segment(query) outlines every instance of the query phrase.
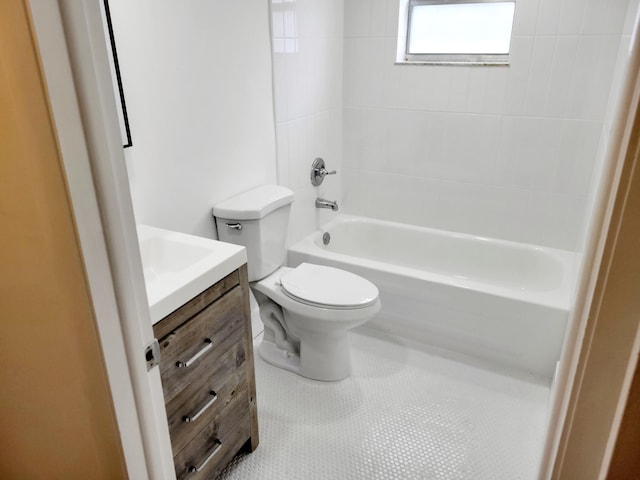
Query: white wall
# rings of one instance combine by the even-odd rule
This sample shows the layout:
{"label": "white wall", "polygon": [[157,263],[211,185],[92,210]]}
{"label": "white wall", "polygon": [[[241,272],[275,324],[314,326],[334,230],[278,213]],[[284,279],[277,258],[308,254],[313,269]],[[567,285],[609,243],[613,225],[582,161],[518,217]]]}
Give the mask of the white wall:
{"label": "white wall", "polygon": [[[314,202],[317,196],[338,201],[341,208],[341,189],[344,172],[342,166],[342,66],[343,44],[343,0],[271,0],[275,111],[277,135],[277,182],[292,189],[295,194],[289,238],[289,243],[293,243],[311,232],[333,217],[334,213],[329,210],[315,209]],[[313,187],[310,182],[311,165],[315,157],[323,157],[329,170],[338,170],[338,175],[326,177],[322,186]]]}
{"label": "white wall", "polygon": [[125,150],[137,222],[203,236],[216,238],[211,208],[217,202],[259,184],[275,181],[275,136],[273,114],[268,3],[260,0],[181,1],[175,0],[111,0],[110,2],[133,139],[133,147]]}
{"label": "white wall", "polygon": [[578,250],[583,251],[586,237],[599,189],[601,185],[603,169],[608,158],[607,152],[616,114],[619,108],[621,92],[626,78],[631,44],[631,37],[638,12],[639,0],[629,0],[628,8],[617,55],[618,55],[612,81],[600,139],[589,186],[583,214],[584,218],[582,230],[579,241]]}
{"label": "white wall", "polygon": [[627,9],[628,0],[517,0],[510,67],[394,66],[397,37],[398,0],[345,0],[344,104],[343,155],[344,209],[350,213],[573,250],[579,247],[585,206]]}

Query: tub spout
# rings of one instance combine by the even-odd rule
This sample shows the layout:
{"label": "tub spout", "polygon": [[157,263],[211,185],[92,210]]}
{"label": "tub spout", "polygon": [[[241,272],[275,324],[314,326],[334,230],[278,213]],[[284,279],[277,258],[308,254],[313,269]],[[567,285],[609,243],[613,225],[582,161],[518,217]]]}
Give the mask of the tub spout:
{"label": "tub spout", "polygon": [[333,211],[338,211],[338,206],[336,201],[331,201],[321,198],[317,197],[315,201],[315,207],[318,208],[325,208],[330,209]]}

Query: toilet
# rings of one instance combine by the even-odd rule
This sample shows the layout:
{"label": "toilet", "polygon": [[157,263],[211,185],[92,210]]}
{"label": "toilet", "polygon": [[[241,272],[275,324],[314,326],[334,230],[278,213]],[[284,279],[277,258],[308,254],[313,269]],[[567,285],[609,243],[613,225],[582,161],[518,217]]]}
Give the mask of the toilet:
{"label": "toilet", "polygon": [[326,381],[336,381],[348,377],[351,372],[350,351],[348,337],[349,330],[368,321],[380,311],[377,287],[366,279],[347,271],[326,266],[304,263],[294,268],[285,267],[287,235],[291,205],[294,199],[293,192],[283,186],[263,185],[228,199],[214,206],[213,213],[220,240],[245,246],[247,250],[248,275],[252,293],[259,306],[259,314],[264,326],[264,334],[257,353],[268,363],[311,379]]}

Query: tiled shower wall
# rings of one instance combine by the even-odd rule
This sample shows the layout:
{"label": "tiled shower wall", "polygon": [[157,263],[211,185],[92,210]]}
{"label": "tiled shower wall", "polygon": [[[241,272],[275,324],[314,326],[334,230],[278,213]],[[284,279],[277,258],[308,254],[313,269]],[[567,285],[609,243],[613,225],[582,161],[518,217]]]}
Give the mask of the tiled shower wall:
{"label": "tiled shower wall", "polygon": [[398,0],[344,0],[344,96],[342,180],[345,210],[349,213],[572,250],[580,248],[585,208],[591,195],[590,183],[617,60],[629,41],[628,0],[517,0],[509,67],[418,66],[394,65],[397,39]]}
{"label": "tiled shower wall", "polygon": [[583,251],[583,245],[587,239],[586,235],[588,231],[600,188],[605,187],[601,183],[602,174],[605,168],[605,162],[616,160],[608,157],[612,156],[610,141],[611,134],[620,105],[623,100],[620,95],[626,81],[631,37],[638,12],[639,0],[630,0],[624,26],[610,93],[604,118],[603,129],[599,144],[584,212],[584,228],[579,243],[578,250]]}
{"label": "tiled shower wall", "polygon": [[[314,203],[317,196],[338,201],[341,208],[341,190],[343,176],[342,155],[342,112],[343,0],[271,0],[274,95],[277,147],[277,182],[292,189],[295,194],[290,225],[289,242],[293,243],[313,231],[335,215],[331,210],[316,210]],[[323,185],[314,188],[310,182],[311,165],[315,157],[323,157],[329,170],[337,170],[339,174],[326,177]]]}

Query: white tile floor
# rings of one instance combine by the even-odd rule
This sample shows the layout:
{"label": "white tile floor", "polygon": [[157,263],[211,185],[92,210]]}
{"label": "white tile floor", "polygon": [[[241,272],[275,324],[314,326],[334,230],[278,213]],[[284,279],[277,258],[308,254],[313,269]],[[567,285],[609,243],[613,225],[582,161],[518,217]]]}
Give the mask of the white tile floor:
{"label": "white tile floor", "polygon": [[371,330],[360,330],[351,334],[353,372],[351,377],[341,382],[325,383],[309,380],[268,365],[256,356],[256,371],[260,444],[255,452],[236,459],[219,477],[226,480],[247,479],[309,480],[386,479],[500,480],[534,479],[542,446],[549,389],[544,386],[496,373],[434,354],[424,347]]}

